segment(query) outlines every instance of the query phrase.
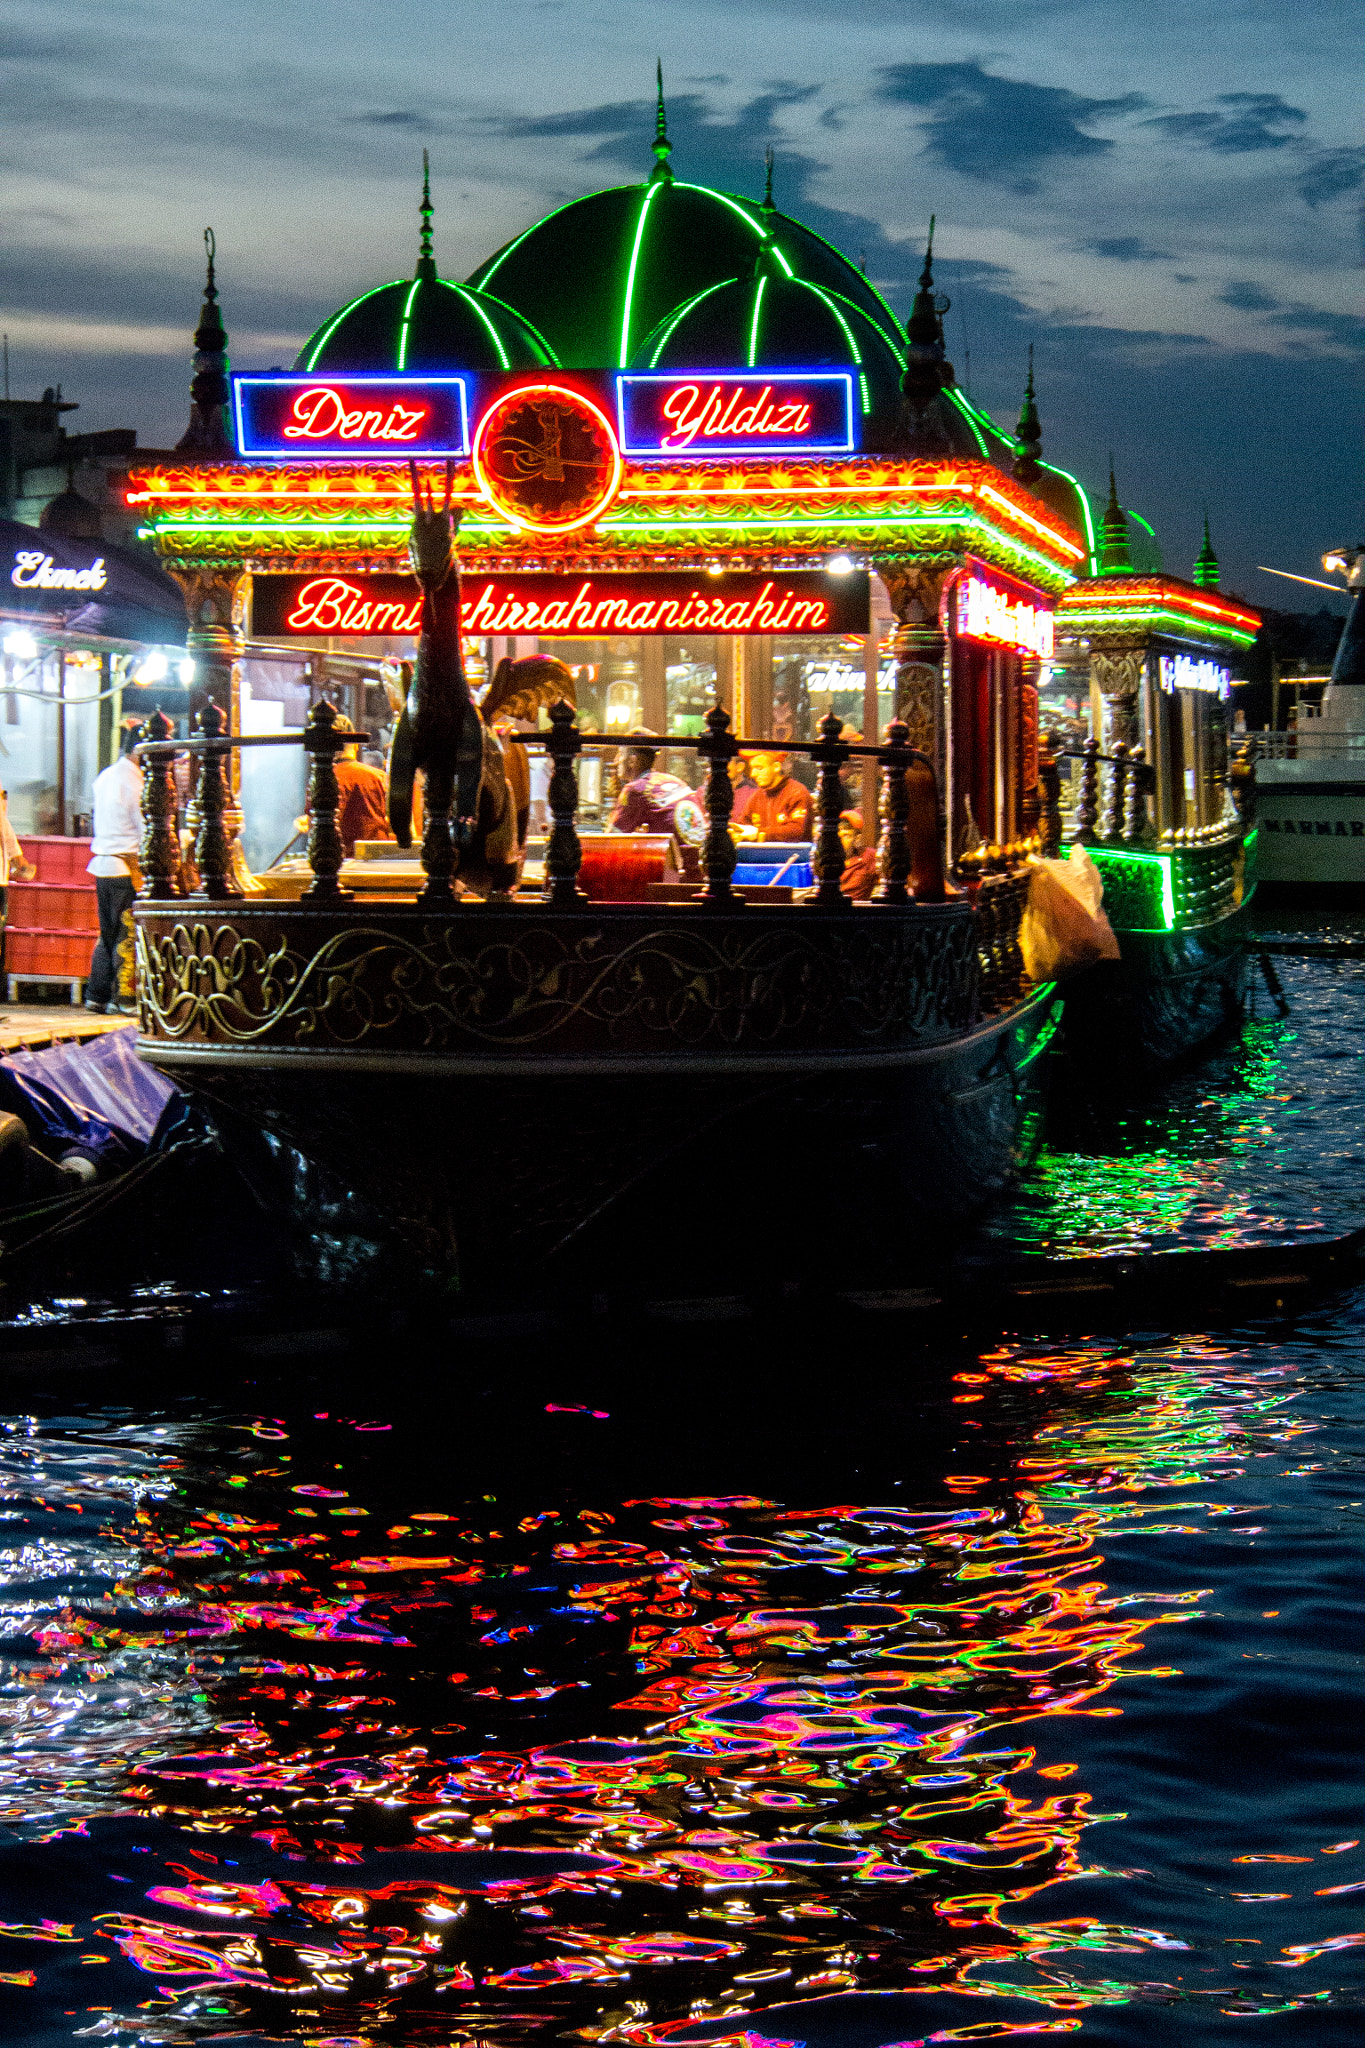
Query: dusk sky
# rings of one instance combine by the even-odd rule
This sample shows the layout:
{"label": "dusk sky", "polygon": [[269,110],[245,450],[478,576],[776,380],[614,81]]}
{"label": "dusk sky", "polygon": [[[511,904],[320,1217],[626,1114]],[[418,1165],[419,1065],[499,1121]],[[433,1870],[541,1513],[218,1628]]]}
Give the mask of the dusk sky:
{"label": "dusk sky", "polygon": [[776,150],[778,204],[838,242],[906,314],[932,211],[950,354],[975,399],[1012,425],[1033,341],[1046,454],[1102,487],[1112,447],[1124,500],[1155,521],[1169,568],[1188,575],[1206,499],[1227,587],[1281,608],[1317,605],[1315,593],[1256,573],[1257,562],[1318,575],[1322,548],[1362,532],[1360,313],[1364,181],[1358,33],[1348,11],[1322,0],[1145,0],[758,0],[470,5],[467,0],[328,0],[10,0],[3,6],[6,203],[0,305],[17,397],[59,381],[80,404],[72,429],[134,425],[145,445],[175,440],[186,420],[190,340],[202,277],[201,229],[216,228],[222,301],[236,368],[287,363],[311,328],[355,292],[413,269],[422,146],[431,148],[438,265],[455,277],[562,199],[648,173],[655,55],[662,56],[677,174],[759,196],[766,145]]}

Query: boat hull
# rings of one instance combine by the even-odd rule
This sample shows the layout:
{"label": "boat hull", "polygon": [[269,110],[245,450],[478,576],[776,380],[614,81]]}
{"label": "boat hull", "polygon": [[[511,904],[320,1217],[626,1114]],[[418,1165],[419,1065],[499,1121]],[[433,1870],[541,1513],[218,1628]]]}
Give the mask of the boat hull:
{"label": "boat hull", "polygon": [[591,1292],[604,1261],[643,1284],[801,1275],[814,1254],[849,1272],[870,1270],[882,1250],[944,1229],[986,1204],[1019,1174],[1038,1131],[1045,1046],[1059,1023],[1055,990],[1031,990],[990,1018],[980,1017],[974,925],[963,902],[902,912],[761,911],[667,918],[641,906],[557,914],[476,909],[437,924],[392,910],[309,915],[290,905],[230,906],[193,921],[170,907],[138,913],[145,1007],[141,1052],[210,1109],[225,1146],[289,1236],[295,1269],[316,1278],[417,1277],[480,1295],[558,1286]]}
{"label": "boat hull", "polygon": [[1360,887],[1365,884],[1365,778],[1332,776],[1325,763],[1313,762],[1313,775],[1293,775],[1288,770],[1301,764],[1263,765],[1257,777],[1258,840],[1257,875],[1266,884]]}
{"label": "boat hull", "polygon": [[1197,1054],[1205,1045],[1241,1024],[1246,998],[1248,961],[1245,943],[1247,897],[1243,905],[1209,925],[1168,932],[1119,932],[1120,960],[1097,963],[1068,985],[1066,1042],[1069,1056],[1088,1077],[1100,1076],[1121,1088],[1132,1075],[1144,1075]]}

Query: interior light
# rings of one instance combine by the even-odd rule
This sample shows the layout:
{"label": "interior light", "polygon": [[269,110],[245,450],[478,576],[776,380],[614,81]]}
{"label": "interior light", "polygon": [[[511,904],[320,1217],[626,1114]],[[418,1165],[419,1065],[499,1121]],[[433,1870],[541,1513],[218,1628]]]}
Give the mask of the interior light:
{"label": "interior light", "polygon": [[149,686],[164,679],[168,671],[168,665],[165,654],[159,650],[152,650],[146,657],[134,676],[134,682],[139,686]]}
{"label": "interior light", "polygon": [[178,675],[180,683],[186,687],[190,686],[194,680],[196,669],[193,658],[186,656],[179,661],[178,668]]}
{"label": "interior light", "polygon": [[5,654],[21,659],[31,659],[37,656],[38,650],[37,643],[30,634],[22,630],[16,630],[6,635],[3,641],[3,650]]}
{"label": "interior light", "polygon": [[842,576],[852,573],[855,568],[855,563],[849,555],[841,553],[831,557],[827,565],[828,573],[838,576]]}
{"label": "interior light", "polygon": [[1330,573],[1345,573],[1350,566],[1348,554],[1345,550],[1335,549],[1323,555],[1322,560],[1322,567]]}

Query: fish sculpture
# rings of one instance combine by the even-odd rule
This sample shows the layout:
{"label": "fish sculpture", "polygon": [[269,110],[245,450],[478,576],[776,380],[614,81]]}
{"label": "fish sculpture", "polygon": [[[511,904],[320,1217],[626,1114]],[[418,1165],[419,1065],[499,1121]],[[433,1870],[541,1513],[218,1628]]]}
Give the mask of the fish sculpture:
{"label": "fish sculpture", "polygon": [[486,897],[506,897],[519,877],[529,818],[529,779],[524,747],[512,743],[506,753],[493,726],[532,719],[540,707],[562,698],[574,703],[574,673],[551,656],[500,662],[480,707],[469,688],[461,655],[459,570],[454,546],[461,510],[452,508],[454,465],[447,463],[442,504],[412,464],[413,514],[408,557],[422,592],[421,635],[405,701],[396,724],[390,757],[389,820],[399,845],[411,846],[416,776],[424,777],[422,860],[428,883],[419,901],[428,905],[455,902],[455,876],[466,891]]}

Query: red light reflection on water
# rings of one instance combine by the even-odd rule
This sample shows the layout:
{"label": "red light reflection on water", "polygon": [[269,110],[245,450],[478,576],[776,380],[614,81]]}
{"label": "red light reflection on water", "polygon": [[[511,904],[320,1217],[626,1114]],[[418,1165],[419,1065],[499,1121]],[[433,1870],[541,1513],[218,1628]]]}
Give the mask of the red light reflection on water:
{"label": "red light reflection on water", "polygon": [[[36,1631],[54,1698],[95,1671],[174,1671],[173,1689],[198,1701],[193,1722],[105,1772],[103,1801],[72,1774],[65,1814],[136,1813],[193,1834],[210,1869],[179,1863],[93,1930],[157,1984],[158,2039],[187,2039],[217,2014],[276,2038],[319,2039],[317,2011],[345,2008],[336,2038],[365,2039],[403,1992],[402,2040],[523,2039],[542,2031],[650,2045],[697,2026],[755,2017],[725,2039],[752,2048],[788,2042],[792,2006],[858,1992],[898,1992],[926,2002],[921,2042],[1075,2030],[1088,2010],[1177,1990],[1172,1934],[1064,1912],[1066,1884],[1098,1872],[1097,1813],[1057,1724],[1112,1713],[1148,1637],[1199,1612],[1200,1586],[1143,1598],[1110,1592],[1101,1545],[1133,1526],[1193,1528],[1224,1505],[1204,1496],[1244,1468],[1250,1431],[1285,1424],[1282,1381],[1203,1344],[1144,1358],[1085,1345],[1056,1351],[995,1349],[962,1375],[980,1414],[1000,1410],[1015,1448],[993,1463],[972,1437],[975,1473],[949,1472],[921,1504],[788,1505],[755,1496],[451,1503],[365,1501],[361,1482],[257,1472],[235,1512],[195,1506],[191,1489],[138,1511],[117,1618],[68,1607]],[[1339,1935],[1283,1951],[1278,1966],[1296,1969],[1365,1937]]]}

